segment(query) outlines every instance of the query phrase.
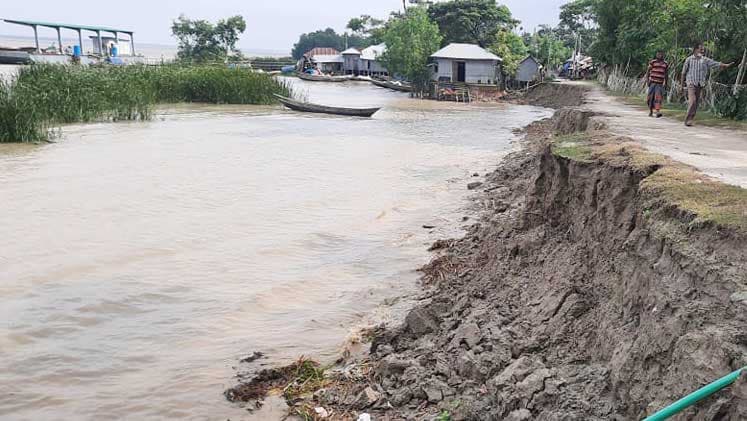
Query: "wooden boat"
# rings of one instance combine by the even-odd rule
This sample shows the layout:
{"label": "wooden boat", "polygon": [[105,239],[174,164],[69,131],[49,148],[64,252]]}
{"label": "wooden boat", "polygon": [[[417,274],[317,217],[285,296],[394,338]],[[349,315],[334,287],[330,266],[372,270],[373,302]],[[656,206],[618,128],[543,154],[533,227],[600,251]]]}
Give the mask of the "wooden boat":
{"label": "wooden boat", "polygon": [[385,88],[402,92],[406,92],[410,93],[413,90],[411,85],[407,84],[399,84],[388,81],[385,81],[373,79],[371,81],[374,85]]}
{"label": "wooden boat", "polygon": [[28,52],[23,51],[19,50],[12,50],[0,49],[0,64],[10,64],[14,65],[23,64],[27,64],[31,63],[31,57]]}
{"label": "wooden boat", "polygon": [[379,108],[356,108],[334,107],[319,105],[297,101],[280,95],[275,94],[279,101],[285,106],[290,109],[297,111],[313,113],[318,113],[360,117],[370,117],[381,109]]}
{"label": "wooden boat", "polygon": [[297,74],[300,79],[309,81],[330,82],[343,82],[351,80],[351,76],[339,76],[317,75],[313,75],[301,72]]}

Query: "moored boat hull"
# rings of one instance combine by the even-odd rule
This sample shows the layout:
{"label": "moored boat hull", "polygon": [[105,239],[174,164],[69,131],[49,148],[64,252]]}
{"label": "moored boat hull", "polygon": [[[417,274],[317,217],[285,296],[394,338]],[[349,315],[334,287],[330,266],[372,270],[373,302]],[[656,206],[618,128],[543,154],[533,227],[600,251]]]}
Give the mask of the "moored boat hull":
{"label": "moored boat hull", "polygon": [[31,59],[29,53],[24,51],[12,50],[0,50],[0,64],[13,64],[11,65],[27,64],[31,63]]}
{"label": "moored boat hull", "polygon": [[389,89],[402,92],[408,92],[408,93],[412,92],[412,88],[410,85],[398,84],[387,81],[376,80],[374,79],[370,81],[375,85],[380,87]]}
{"label": "moored boat hull", "polygon": [[313,75],[305,73],[298,73],[298,77],[303,80],[309,81],[328,82],[343,82],[352,80],[352,77],[348,76],[337,76],[317,75]]}
{"label": "moored boat hull", "polygon": [[293,110],[302,112],[315,113],[338,115],[358,117],[370,117],[381,109],[379,108],[356,108],[334,107],[320,105],[301,102],[276,94],[275,97],[286,107]]}

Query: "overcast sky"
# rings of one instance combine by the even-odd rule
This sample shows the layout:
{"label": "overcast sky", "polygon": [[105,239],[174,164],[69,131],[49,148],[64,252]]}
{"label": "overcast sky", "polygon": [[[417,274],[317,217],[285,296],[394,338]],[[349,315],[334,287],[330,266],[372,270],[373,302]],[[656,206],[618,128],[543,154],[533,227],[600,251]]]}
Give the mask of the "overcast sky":
{"label": "overcast sky", "polygon": [[[271,50],[279,52],[289,52],[299,34],[329,27],[342,31],[350,17],[364,14],[384,18],[392,11],[402,9],[402,0],[211,0],[130,0],[114,3],[86,0],[3,0],[3,5],[0,9],[0,18],[36,20],[87,25],[99,25],[135,30],[135,41],[162,44],[175,44],[170,35],[170,25],[173,19],[182,13],[191,18],[214,20],[236,14],[242,15],[247,22],[247,30],[238,45],[245,50]],[[524,27],[531,30],[541,23],[557,24],[559,6],[568,0],[503,0]],[[30,29],[0,22],[0,34],[32,36]],[[41,30],[40,36],[53,37],[55,33],[51,30]]]}

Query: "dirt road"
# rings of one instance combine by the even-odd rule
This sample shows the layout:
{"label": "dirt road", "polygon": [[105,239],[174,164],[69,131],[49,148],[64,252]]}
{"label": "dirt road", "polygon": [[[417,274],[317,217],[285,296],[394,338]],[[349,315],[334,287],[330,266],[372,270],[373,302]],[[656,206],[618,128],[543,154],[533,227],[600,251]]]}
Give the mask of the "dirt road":
{"label": "dirt road", "polygon": [[697,126],[691,127],[684,126],[684,122],[666,118],[658,119],[649,117],[647,112],[625,104],[604,92],[598,84],[589,82],[568,82],[585,84],[590,89],[585,106],[597,112],[602,112],[612,115],[607,120],[610,130],[617,134],[629,136],[642,143],[652,151],[666,155],[676,160],[693,166],[705,173],[728,183],[747,188],[747,131]]}

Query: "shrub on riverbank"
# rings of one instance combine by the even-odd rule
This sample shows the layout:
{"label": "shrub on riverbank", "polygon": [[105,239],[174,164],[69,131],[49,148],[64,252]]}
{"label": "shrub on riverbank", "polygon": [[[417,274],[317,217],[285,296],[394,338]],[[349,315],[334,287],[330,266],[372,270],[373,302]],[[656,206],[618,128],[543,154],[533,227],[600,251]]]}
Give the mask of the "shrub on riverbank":
{"label": "shrub on riverbank", "polygon": [[254,73],[244,69],[230,69],[223,66],[161,66],[157,67],[135,66],[123,66],[81,67],[49,65],[36,65],[21,69],[15,80],[0,84],[0,142],[29,142],[46,140],[49,135],[49,127],[60,124],[106,120],[146,120],[151,118],[156,105],[160,103],[195,102],[221,104],[269,104],[274,102],[273,94],[289,95],[289,87],[265,74]]}
{"label": "shrub on riverbank", "polygon": [[6,81],[0,80],[0,142],[25,141],[30,142],[41,141],[47,139],[48,133],[46,124],[38,118],[34,111],[34,107],[30,104],[21,96],[12,94],[12,84]]}

